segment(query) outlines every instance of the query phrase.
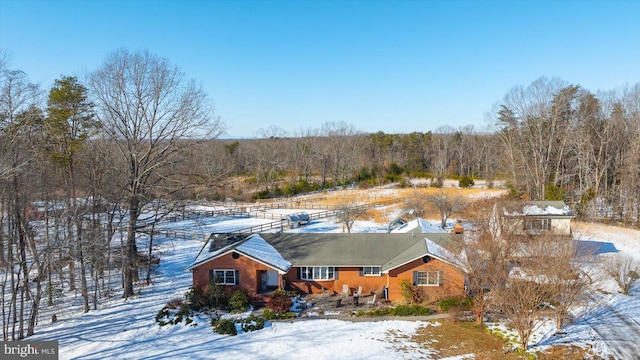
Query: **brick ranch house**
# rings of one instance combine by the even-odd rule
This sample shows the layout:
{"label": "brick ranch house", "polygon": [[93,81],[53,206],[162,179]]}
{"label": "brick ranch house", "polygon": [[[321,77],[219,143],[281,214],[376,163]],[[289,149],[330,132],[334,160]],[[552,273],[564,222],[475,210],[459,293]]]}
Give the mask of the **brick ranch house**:
{"label": "brick ranch house", "polygon": [[445,233],[423,234],[417,230],[406,233],[268,233],[248,235],[213,234],[188,269],[192,271],[194,287],[205,288],[211,281],[221,285],[241,287],[254,297],[265,297],[274,289],[296,290],[308,294],[328,293],[341,294],[346,288],[351,294],[361,286],[363,295],[374,293],[393,302],[404,300],[400,290],[402,280],[408,280],[415,286],[420,286],[428,299],[464,295],[465,272],[459,245],[463,241],[462,236]]}

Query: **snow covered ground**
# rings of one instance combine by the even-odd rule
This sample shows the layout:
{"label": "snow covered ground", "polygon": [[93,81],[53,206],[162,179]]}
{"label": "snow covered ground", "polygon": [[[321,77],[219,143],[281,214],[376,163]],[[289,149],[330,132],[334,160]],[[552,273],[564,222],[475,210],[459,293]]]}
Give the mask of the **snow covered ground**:
{"label": "snow covered ground", "polygon": [[[195,258],[204,243],[196,240],[172,240],[160,237],[155,239],[154,253],[160,256],[161,262],[151,284],[140,288],[140,295],[126,300],[115,298],[99,305],[99,309],[83,314],[71,299],[67,299],[68,308],[44,309],[46,315],[36,329],[36,334],[29,340],[60,340],[60,359],[272,359],[282,360],[303,358],[326,359],[429,359],[433,354],[426,348],[411,341],[410,337],[420,326],[430,326],[427,322],[405,321],[353,322],[339,320],[313,319],[302,321],[271,323],[263,330],[231,336],[219,335],[212,332],[208,318],[197,319],[195,327],[180,325],[159,327],[155,321],[156,313],[171,299],[182,298],[191,284],[191,274],[184,270]],[[607,327],[597,328],[603,319],[622,317],[632,324],[640,322],[640,286],[633,286],[630,296],[619,295],[611,281],[602,285],[603,292],[594,294],[594,306],[576,314],[577,322],[566,327],[564,335],[554,336],[555,331],[549,326],[540,328],[534,338],[541,347],[568,343],[592,348],[598,355],[620,357],[619,353],[608,345],[613,341],[607,338]],[[640,258],[640,232],[593,225],[583,239],[609,244],[608,249],[613,248]],[[164,225],[165,230],[188,228],[192,231],[221,232],[244,227],[254,219],[232,219],[176,222]],[[329,219],[295,229],[290,232],[342,232],[342,226]],[[358,221],[352,232],[386,232],[387,224]],[[622,340],[636,343],[640,333],[627,334]],[[53,310],[59,320],[52,324],[47,320]]]}

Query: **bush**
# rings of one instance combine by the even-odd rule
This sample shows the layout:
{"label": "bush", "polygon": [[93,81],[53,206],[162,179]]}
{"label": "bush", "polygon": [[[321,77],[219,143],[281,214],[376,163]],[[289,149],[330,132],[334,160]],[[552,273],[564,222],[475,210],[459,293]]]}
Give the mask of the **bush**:
{"label": "bush", "polygon": [[461,176],[458,182],[459,183],[459,187],[464,188],[468,188],[474,186],[475,184],[473,180],[470,176],[466,175],[462,175],[464,176]]}
{"label": "bush", "polygon": [[291,296],[283,290],[276,290],[272,296],[268,306],[273,311],[278,314],[284,313],[289,311],[292,305]]}
{"label": "bush", "polygon": [[418,305],[400,305],[395,307],[392,315],[395,316],[418,316],[431,315],[431,310],[430,308]]}
{"label": "bush", "polygon": [[180,298],[175,298],[170,301],[169,301],[165,307],[165,308],[170,309],[177,309],[182,307],[183,305],[184,307],[184,300],[183,300]]}
{"label": "bush", "polygon": [[406,303],[414,304],[415,303],[420,303],[423,301],[423,297],[422,288],[413,285],[409,280],[406,279],[401,281],[400,286],[400,291]]}
{"label": "bush", "polygon": [[256,317],[252,315],[242,321],[242,328],[244,332],[250,332],[263,329],[264,328],[265,320],[264,318],[260,318]]}
{"label": "bush", "polygon": [[224,319],[222,320],[212,320],[211,324],[214,332],[223,335],[231,335],[233,336],[237,335],[237,332],[234,321],[229,319]]}
{"label": "bush", "polygon": [[[169,308],[168,305],[162,308],[157,314],[155,318],[156,321],[161,327],[167,325],[175,325],[184,321],[186,326],[193,322],[193,312],[189,306],[189,304],[183,304],[176,312],[174,308]],[[196,327],[196,324],[191,325]]]}
{"label": "bush", "polygon": [[250,298],[246,290],[240,288],[235,290],[232,294],[228,301],[229,307],[231,311],[240,312],[247,311],[250,305]]}
{"label": "bush", "polygon": [[221,285],[217,285],[213,282],[207,285],[204,295],[204,300],[205,306],[215,309],[225,309],[228,307],[229,299],[227,295],[227,291],[225,286]]}
{"label": "bush", "polygon": [[441,177],[439,177],[435,179],[432,179],[430,186],[430,187],[435,188],[442,188],[444,184],[444,179]]}
{"label": "bush", "polygon": [[282,319],[291,319],[296,317],[296,313],[290,311],[278,313],[268,309],[265,309],[263,313],[263,317],[265,320]]}
{"label": "bush", "polygon": [[191,287],[185,295],[185,297],[191,309],[195,311],[199,311],[203,307],[207,306],[204,294],[200,288],[195,288]]}
{"label": "bush", "polygon": [[431,315],[432,312],[430,308],[418,305],[400,305],[394,308],[381,308],[373,309],[369,311],[362,310],[358,310],[355,314],[355,316],[424,316]]}
{"label": "bush", "polygon": [[449,311],[452,307],[468,307],[472,304],[472,300],[471,296],[466,298],[446,298],[442,299],[438,302],[438,306],[441,310],[445,312]]}

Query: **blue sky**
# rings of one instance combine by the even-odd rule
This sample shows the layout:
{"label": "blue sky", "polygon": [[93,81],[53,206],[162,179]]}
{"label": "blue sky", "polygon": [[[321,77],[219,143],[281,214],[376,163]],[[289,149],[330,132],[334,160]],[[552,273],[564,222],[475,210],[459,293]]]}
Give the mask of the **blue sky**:
{"label": "blue sky", "polygon": [[472,124],[478,129],[486,127],[485,115],[514,85],[526,85],[541,76],[558,77],[592,91],[613,89],[640,81],[640,1],[292,1],[135,1],[0,0],[0,47],[11,54],[11,67],[25,71],[32,80],[48,90],[55,79],[63,75],[80,76],[96,69],[110,52],[122,46],[132,50],[146,49],[175,63],[190,77],[202,82],[215,104],[216,112],[229,126],[227,137],[254,137],[273,124],[291,134],[303,129],[316,129],[329,122],[345,122],[364,132],[406,133],[432,131],[442,126],[458,127]]}

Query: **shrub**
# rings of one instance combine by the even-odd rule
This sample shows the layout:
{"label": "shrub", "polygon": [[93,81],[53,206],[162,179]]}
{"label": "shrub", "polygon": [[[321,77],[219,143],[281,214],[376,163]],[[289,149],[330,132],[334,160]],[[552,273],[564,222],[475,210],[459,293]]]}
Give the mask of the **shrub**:
{"label": "shrub", "polygon": [[[155,318],[156,321],[161,327],[167,325],[175,325],[184,321],[186,326],[193,322],[193,312],[189,306],[189,304],[183,304],[176,312],[174,308],[170,308],[167,306],[163,307],[157,314]],[[196,324],[191,325],[196,327]]]}
{"label": "shrub", "polygon": [[424,306],[414,305],[400,305],[395,307],[392,313],[393,316],[417,316],[430,315],[432,310]]}
{"label": "shrub", "polygon": [[211,324],[214,332],[223,335],[233,335],[231,336],[237,335],[237,332],[234,321],[229,319],[223,319],[221,320],[212,320]]}
{"label": "shrub", "polygon": [[232,294],[228,301],[229,307],[231,311],[242,312],[247,311],[250,305],[250,299],[248,294],[245,290],[240,288],[235,290]]}
{"label": "shrub", "polygon": [[183,306],[185,301],[180,298],[175,298],[171,300],[170,300],[165,307],[165,308],[170,309],[177,309]]}
{"label": "shrub", "polygon": [[418,305],[400,305],[394,308],[379,308],[373,309],[369,311],[362,310],[358,310],[355,314],[355,316],[422,316],[431,315],[432,312],[430,308]]}
{"label": "shrub", "polygon": [[430,187],[435,188],[442,188],[444,184],[444,179],[441,177],[437,177],[439,178],[432,179],[430,186]]}
{"label": "shrub", "polygon": [[451,298],[446,298],[442,299],[438,302],[438,306],[441,310],[445,312],[449,311],[452,307],[466,307],[470,306],[472,302],[472,298],[471,297],[463,298],[457,298],[449,297]]}
{"label": "shrub", "polygon": [[185,295],[185,297],[191,308],[195,311],[199,311],[203,307],[207,306],[205,296],[200,288],[195,288],[191,287]]}
{"label": "shrub", "polygon": [[292,305],[291,296],[283,290],[276,290],[272,296],[268,306],[273,311],[278,314],[284,313],[289,311]]}
{"label": "shrub", "polygon": [[264,328],[265,320],[264,318],[259,318],[253,315],[252,315],[242,321],[242,328],[244,332],[249,332],[263,329]]}
{"label": "shrub", "polygon": [[406,303],[421,303],[423,300],[423,295],[421,287],[413,286],[409,280],[406,279],[401,281],[400,286],[400,291]]}
{"label": "shrub", "polygon": [[227,294],[225,286],[215,284],[213,282],[207,285],[204,296],[204,301],[207,307],[215,309],[226,309],[228,306],[229,298]]}
{"label": "shrub", "polygon": [[464,188],[468,188],[474,186],[475,184],[473,180],[470,176],[466,175],[462,175],[464,176],[461,176],[458,182],[459,183],[459,187]]}
{"label": "shrub", "polygon": [[278,313],[268,309],[265,309],[263,313],[263,317],[265,320],[282,319],[291,319],[296,317],[296,313],[290,311]]}

